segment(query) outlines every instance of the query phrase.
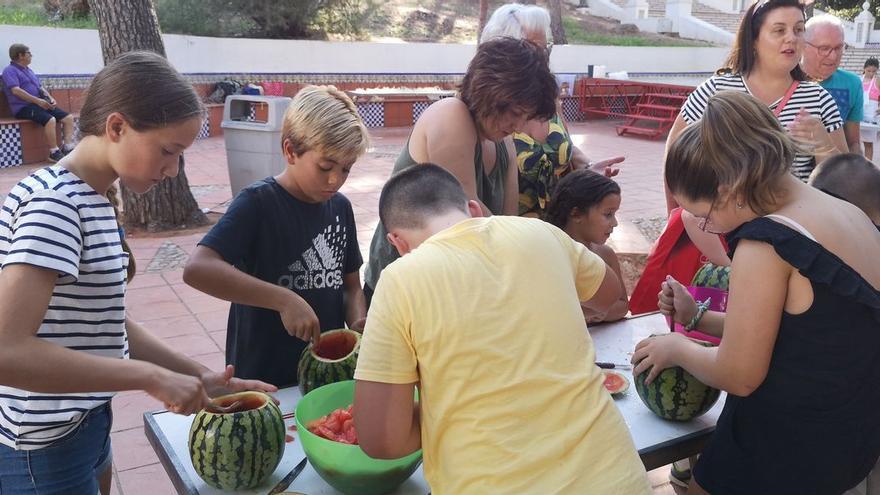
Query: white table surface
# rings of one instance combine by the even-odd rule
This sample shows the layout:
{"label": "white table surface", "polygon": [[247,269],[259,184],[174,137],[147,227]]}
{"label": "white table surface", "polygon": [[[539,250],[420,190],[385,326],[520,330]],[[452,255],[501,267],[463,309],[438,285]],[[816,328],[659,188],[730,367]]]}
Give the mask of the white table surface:
{"label": "white table surface", "polygon": [[[724,401],[725,394],[708,413],[685,423],[666,421],[656,416],[642,403],[635,390],[630,370],[617,370],[627,376],[631,383],[629,390],[614,401],[624,417],[641,457],[659,453],[673,456],[666,462],[697,453],[675,451],[685,441],[706,436],[712,432]],[[216,495],[227,493],[207,486],[195,472],[188,451],[188,432],[194,416],[182,416],[164,411],[144,414],[146,433],[180,494]],[[649,335],[668,332],[668,327],[662,315],[654,314],[591,327],[590,331],[596,348],[596,360],[602,362],[627,363],[636,343]],[[295,440],[287,444],[281,463],[268,481],[259,489],[237,493],[264,495],[294,467],[305,456],[295,432],[287,431]],[[340,493],[328,485],[309,464],[287,489],[311,495],[335,495]],[[426,495],[430,490],[423,477],[421,466],[412,477],[395,491],[393,495]],[[280,390],[277,396],[283,414],[292,413],[301,395],[297,387]],[[286,427],[292,425],[294,419],[285,420]]]}

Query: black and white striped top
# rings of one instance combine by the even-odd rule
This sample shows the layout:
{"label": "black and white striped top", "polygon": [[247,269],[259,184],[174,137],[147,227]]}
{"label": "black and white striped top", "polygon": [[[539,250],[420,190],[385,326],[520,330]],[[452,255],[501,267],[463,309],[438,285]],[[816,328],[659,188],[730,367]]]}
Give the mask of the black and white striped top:
{"label": "black and white striped top", "polygon": [[[37,336],[51,342],[77,351],[113,358],[128,358],[128,343],[124,323],[124,298],[128,257],[122,249],[119,230],[112,207],[105,198],[69,171],[57,165],[38,170],[18,183],[8,195],[0,212],[0,271],[11,264],[27,264],[59,272],[58,280]],[[112,397],[112,393],[44,394],[0,386],[0,443],[19,450],[39,449],[59,440],[76,427],[88,411],[106,402]]]}
{"label": "black and white striped top", "polygon": [[[842,127],[843,123],[836,103],[832,96],[818,84],[810,82],[801,82],[778,117],[781,124],[787,129],[789,124],[793,121],[802,108],[806,109],[810,114],[820,119],[829,133]],[[716,75],[707,80],[692,92],[681,109],[681,115],[688,124],[698,121],[702,116],[709,98],[720,91],[731,90],[752,94],[741,75]],[[807,180],[814,166],[812,155],[806,155],[798,154],[792,168],[792,173],[803,181]],[[770,110],[775,110],[781,98],[769,106]]]}

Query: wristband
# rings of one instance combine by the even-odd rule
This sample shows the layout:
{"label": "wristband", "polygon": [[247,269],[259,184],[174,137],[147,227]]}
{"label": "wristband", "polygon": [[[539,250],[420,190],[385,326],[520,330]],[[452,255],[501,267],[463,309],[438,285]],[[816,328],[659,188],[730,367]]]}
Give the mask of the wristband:
{"label": "wristband", "polygon": [[708,309],[711,303],[711,297],[708,297],[707,299],[701,302],[697,300],[697,311],[693,318],[688,323],[684,328],[687,331],[692,331],[697,325]]}

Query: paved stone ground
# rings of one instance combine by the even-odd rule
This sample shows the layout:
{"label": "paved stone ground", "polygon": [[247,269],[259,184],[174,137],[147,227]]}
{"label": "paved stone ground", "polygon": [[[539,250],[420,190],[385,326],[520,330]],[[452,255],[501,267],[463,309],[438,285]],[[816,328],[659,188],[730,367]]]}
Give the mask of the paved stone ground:
{"label": "paved stone ground", "polygon": [[[138,274],[129,287],[126,300],[129,315],[139,321],[172,347],[213,369],[220,369],[224,364],[226,322],[229,304],[192,289],[182,282],[182,269],[189,255],[207,228],[194,231],[166,233],[158,235],[131,233],[129,241],[138,264]],[[623,201],[619,216],[620,224],[610,241],[617,252],[637,256],[647,253],[665,214],[665,206],[661,179],[663,142],[618,137],[609,121],[571,124],[574,141],[594,160],[623,154],[627,158],[617,179],[623,189]],[[111,434],[114,452],[114,495],[170,494],[174,491],[169,479],[144,435],[142,416],[144,412],[162,409],[161,404],[141,391],[119,393],[113,401],[114,423]],[[365,257],[378,217],[378,198],[381,187],[389,175],[394,161],[409,132],[409,128],[372,130],[373,146],[370,152],[357,163],[342,190],[352,202],[358,228],[358,240]],[[215,218],[224,212],[231,198],[223,138],[212,138],[197,142],[186,154],[188,177],[198,203]],[[41,165],[0,170],[0,191],[7,192],[20,178]],[[677,494],[667,480],[669,466],[650,472],[655,495]]]}

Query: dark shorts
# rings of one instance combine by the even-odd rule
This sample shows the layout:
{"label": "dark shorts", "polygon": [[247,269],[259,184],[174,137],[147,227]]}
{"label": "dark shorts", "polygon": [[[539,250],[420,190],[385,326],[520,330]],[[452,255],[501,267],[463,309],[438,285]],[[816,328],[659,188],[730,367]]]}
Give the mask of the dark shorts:
{"label": "dark shorts", "polygon": [[38,123],[44,127],[54,116],[57,122],[62,120],[68,116],[69,114],[58,107],[50,110],[46,110],[34,104],[30,104],[22,109],[14,116],[17,118],[30,120]]}

